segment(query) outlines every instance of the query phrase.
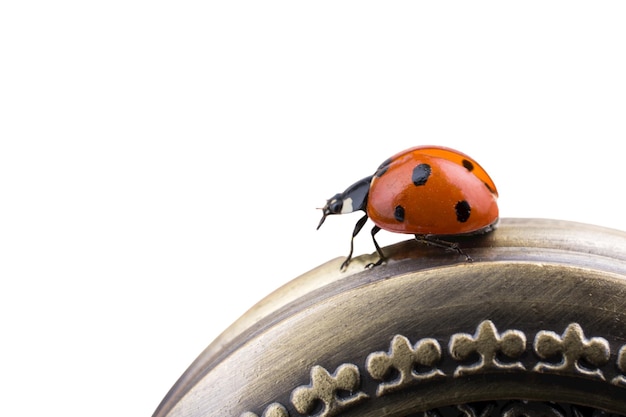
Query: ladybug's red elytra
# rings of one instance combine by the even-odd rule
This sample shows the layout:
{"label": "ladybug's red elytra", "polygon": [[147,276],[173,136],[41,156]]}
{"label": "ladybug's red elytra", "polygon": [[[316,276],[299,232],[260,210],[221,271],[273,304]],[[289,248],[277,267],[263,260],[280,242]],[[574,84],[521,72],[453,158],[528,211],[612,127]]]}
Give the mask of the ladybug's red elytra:
{"label": "ladybug's red elytra", "polygon": [[420,146],[408,149],[393,156],[382,163],[373,175],[364,178],[329,199],[323,209],[323,215],[318,226],[318,230],[328,215],[350,213],[362,209],[366,214],[358,220],[353,230],[349,255],[340,268],[346,268],[352,258],[354,239],[369,218],[375,223],[371,235],[380,259],[368,267],[381,265],[386,259],[374,236],[382,229],[399,233],[413,234],[419,242],[454,250],[471,260],[454,241],[455,237],[483,234],[493,230],[499,218],[496,186],[487,173],[475,160],[457,150],[436,146]]}

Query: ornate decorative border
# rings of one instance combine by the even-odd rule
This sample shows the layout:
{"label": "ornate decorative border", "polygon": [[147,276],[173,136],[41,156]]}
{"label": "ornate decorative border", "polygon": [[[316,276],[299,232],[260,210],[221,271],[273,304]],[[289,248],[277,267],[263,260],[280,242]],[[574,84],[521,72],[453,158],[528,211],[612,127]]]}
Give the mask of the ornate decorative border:
{"label": "ornate decorative border", "polygon": [[[491,320],[485,320],[478,325],[474,334],[456,333],[450,337],[446,352],[458,364],[453,372],[447,374],[438,367],[445,353],[439,341],[433,338],[423,338],[414,343],[402,335],[395,335],[390,342],[389,350],[373,352],[368,355],[365,362],[365,369],[370,377],[379,382],[374,396],[380,397],[413,385],[446,377],[456,378],[475,374],[499,372],[534,372],[583,377],[606,382],[605,372],[601,369],[609,363],[611,351],[609,342],[601,337],[587,337],[579,323],[570,323],[560,335],[552,331],[542,330],[535,335],[531,348],[527,347],[527,335],[520,330],[510,329],[500,332]],[[323,367],[316,365],[310,371],[310,383],[296,388],[291,392],[290,401],[297,412],[308,417],[334,417],[347,409],[370,399],[370,395],[361,390],[362,371],[356,364],[344,363],[331,373]],[[621,373],[608,382],[626,390],[626,344],[618,350],[616,366]],[[262,417],[289,417],[289,412],[281,403],[272,403],[262,412]],[[456,407],[467,417],[492,415],[492,410],[485,414],[485,409],[478,413],[470,404]],[[503,410],[499,415],[510,417],[530,414],[520,413],[526,403],[521,403]],[[532,366],[524,365],[520,359],[529,350],[540,359]],[[246,412],[240,417],[259,417],[251,412]],[[554,408],[554,417],[567,415]]]}

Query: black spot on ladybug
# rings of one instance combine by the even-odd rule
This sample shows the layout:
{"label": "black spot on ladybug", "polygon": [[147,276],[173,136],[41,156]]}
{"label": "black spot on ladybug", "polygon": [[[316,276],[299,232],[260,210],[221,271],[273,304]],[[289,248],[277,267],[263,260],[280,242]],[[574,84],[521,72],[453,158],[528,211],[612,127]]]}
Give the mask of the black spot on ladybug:
{"label": "black spot on ladybug", "polygon": [[462,161],[462,165],[469,171],[471,172],[474,168],[474,166],[471,161],[467,160],[468,159],[463,159]]}
{"label": "black spot on ladybug", "polygon": [[399,205],[395,207],[394,216],[396,220],[400,222],[404,222],[405,214],[405,208],[400,205]]}
{"label": "black spot on ladybug", "polygon": [[493,194],[495,194],[495,191],[488,185],[490,184],[484,183],[488,190]]}
{"label": "black spot on ladybug", "polygon": [[420,186],[425,185],[427,181],[431,174],[431,169],[430,165],[423,163],[425,164],[420,164],[416,166],[413,170],[412,176],[412,180],[415,186]]}
{"label": "black spot on ladybug", "polygon": [[469,219],[471,211],[471,208],[468,202],[464,200],[458,202],[455,206],[455,210],[457,218],[457,219],[460,223],[464,223],[465,222]]}
{"label": "black spot on ladybug", "polygon": [[377,168],[375,175],[376,177],[380,177],[384,174],[385,174],[389,167],[392,161],[392,159],[390,158],[386,160]]}

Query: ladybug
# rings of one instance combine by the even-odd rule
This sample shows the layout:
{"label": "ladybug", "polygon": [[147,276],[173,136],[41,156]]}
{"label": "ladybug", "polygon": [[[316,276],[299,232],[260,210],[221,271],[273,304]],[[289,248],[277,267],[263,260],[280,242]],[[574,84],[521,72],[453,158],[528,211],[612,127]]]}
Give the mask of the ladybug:
{"label": "ladybug", "polygon": [[470,261],[470,257],[461,250],[455,241],[457,237],[484,234],[492,231],[498,222],[499,214],[497,203],[498,192],[494,183],[487,173],[475,160],[460,152],[449,148],[436,146],[420,146],[405,150],[384,161],[373,174],[358,181],[342,192],[330,198],[322,209],[323,215],[317,228],[321,227],[328,215],[350,213],[361,209],[366,214],[356,222],[352,235],[349,254],[340,269],[346,269],[352,257],[355,238],[369,218],[375,223],[371,233],[374,245],[380,259],[367,267],[377,266],[385,262],[386,258],[374,236],[382,229],[398,233],[413,234],[419,242],[456,251]]}

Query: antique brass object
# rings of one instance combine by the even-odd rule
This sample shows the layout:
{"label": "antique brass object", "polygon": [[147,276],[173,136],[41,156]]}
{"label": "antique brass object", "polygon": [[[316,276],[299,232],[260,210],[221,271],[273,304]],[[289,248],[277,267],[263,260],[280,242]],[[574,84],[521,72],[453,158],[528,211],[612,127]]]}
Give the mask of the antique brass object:
{"label": "antique brass object", "polygon": [[407,416],[411,415],[472,416],[579,416],[612,413],[626,416],[626,233],[579,223],[533,219],[503,219],[495,232],[460,243],[474,261],[409,240],[383,249],[390,259],[383,267],[363,269],[377,255],[356,257],[345,272],[339,271],[343,258],[337,258],[293,280],[253,307],[203,352],[176,383],[155,412],[154,417],[267,416]]}

